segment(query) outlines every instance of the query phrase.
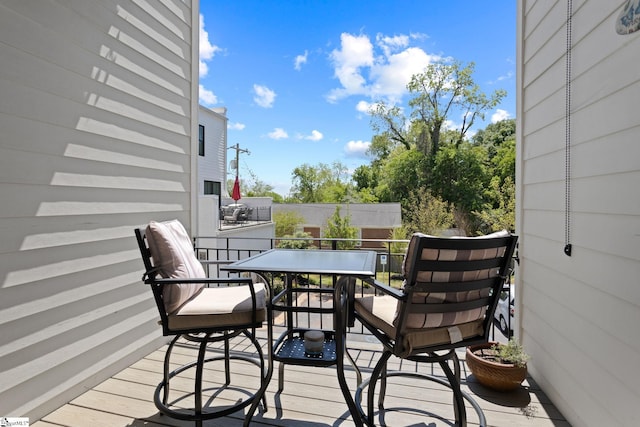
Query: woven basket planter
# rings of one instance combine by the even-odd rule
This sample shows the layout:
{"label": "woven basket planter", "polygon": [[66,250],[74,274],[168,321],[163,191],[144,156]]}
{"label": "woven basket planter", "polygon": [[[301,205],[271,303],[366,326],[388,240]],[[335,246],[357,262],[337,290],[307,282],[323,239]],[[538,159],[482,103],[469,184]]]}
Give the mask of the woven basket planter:
{"label": "woven basket planter", "polygon": [[487,387],[497,391],[510,391],[519,388],[522,383],[525,379],[527,374],[527,369],[526,365],[522,367],[517,366],[513,364],[500,363],[489,360],[481,355],[484,351],[488,357],[490,354],[489,349],[496,343],[490,342],[488,343],[471,346],[466,349],[466,363],[478,382]]}

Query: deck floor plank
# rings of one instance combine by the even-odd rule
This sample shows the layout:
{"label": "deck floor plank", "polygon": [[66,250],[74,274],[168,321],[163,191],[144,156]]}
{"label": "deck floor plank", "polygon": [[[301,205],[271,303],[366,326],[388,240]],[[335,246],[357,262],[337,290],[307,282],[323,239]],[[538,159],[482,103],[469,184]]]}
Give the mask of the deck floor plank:
{"label": "deck floor plank", "polygon": [[[172,426],[180,427],[194,424],[160,415],[153,402],[153,393],[162,376],[165,345],[32,425],[38,427],[67,426],[149,427]],[[323,368],[292,365],[286,365],[284,390],[278,392],[278,367],[276,363],[273,377],[266,392],[268,411],[264,414],[260,408],[253,419],[252,425],[294,427],[349,426],[353,424],[338,384],[334,367]],[[475,382],[473,376],[467,378],[468,370],[462,360],[462,389],[473,396],[483,409],[488,425],[492,427],[571,427],[534,382],[529,378],[520,390],[513,393],[498,393],[487,389]],[[394,377],[389,380],[383,420],[376,414],[376,424],[384,422],[389,426],[452,426],[452,393],[445,387],[433,382],[403,377]],[[355,342],[350,352],[366,378],[380,356],[380,346],[365,342]],[[232,364],[232,383],[253,390],[259,386],[259,367],[235,360]],[[391,359],[389,369],[425,373],[443,377],[440,367]],[[193,392],[193,372],[189,370],[170,382],[175,395]],[[223,377],[222,362],[208,363],[205,370],[205,388],[217,386]],[[172,368],[193,360],[196,351],[193,347],[180,345],[175,347],[172,359]],[[244,413],[240,411],[227,417],[205,422],[208,427],[226,426],[233,427],[242,425]],[[246,339],[236,338],[232,343],[232,351],[256,356],[256,352]],[[226,390],[216,403],[225,405],[243,397],[242,391],[225,395]],[[349,366],[346,372],[348,384],[355,390],[356,377],[353,369]],[[470,427],[478,425],[478,419],[473,409],[467,406]],[[220,352],[220,348],[212,348],[210,356]],[[191,401],[187,400],[176,405],[188,405]],[[465,358],[462,351],[458,357]]]}

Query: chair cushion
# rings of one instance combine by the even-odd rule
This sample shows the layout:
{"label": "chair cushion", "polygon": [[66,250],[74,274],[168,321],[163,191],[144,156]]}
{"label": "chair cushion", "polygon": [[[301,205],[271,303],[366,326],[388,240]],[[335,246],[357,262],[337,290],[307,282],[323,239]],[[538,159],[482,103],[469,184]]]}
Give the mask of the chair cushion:
{"label": "chair cushion", "polygon": [[[505,247],[501,251],[493,250],[464,250],[460,251],[448,249],[429,249],[425,248],[421,254],[421,259],[426,260],[446,260],[450,261],[459,260],[474,260],[494,258],[504,255]],[[402,266],[402,273],[405,278],[411,276],[411,269],[414,263],[413,256],[414,248],[420,237],[436,237],[420,233],[414,233],[408,246]],[[477,280],[478,276],[462,278],[452,278],[448,272],[437,272],[432,275],[427,275],[428,272],[421,272],[423,277],[418,276],[421,281],[430,282],[439,282]],[[491,234],[475,237],[464,237],[458,236],[450,237],[447,239],[481,239],[501,237],[507,237],[511,234],[506,230],[502,230]]]}
{"label": "chair cushion", "polygon": [[[430,328],[454,325],[471,322],[484,318],[486,311],[485,307],[460,312],[442,313],[410,313],[405,324],[407,328]],[[427,248],[423,249],[420,255],[421,260],[461,261],[490,259],[503,256],[506,247],[501,248],[470,250],[436,249]],[[436,271],[419,271],[416,276],[416,283],[449,282],[462,282],[494,277],[499,273],[498,269],[481,270],[460,272]],[[416,304],[433,303],[460,302],[469,301],[488,297],[490,290],[486,288],[484,289],[464,292],[414,293],[412,297],[412,303]],[[412,236],[403,265],[403,271],[405,278],[410,277],[414,263],[413,256],[415,246],[420,238],[427,235],[417,233]],[[451,239],[483,239],[510,236],[506,229],[492,234],[476,237],[451,237]],[[399,319],[395,319],[393,324],[397,324]]]}
{"label": "chair cushion", "polygon": [[[146,236],[155,267],[159,267],[159,275],[164,278],[203,278],[207,277],[202,265],[196,258],[191,240],[183,226],[177,219],[172,221],[162,222],[151,221],[146,228]],[[171,314],[203,288],[204,284],[172,284],[163,287],[163,297],[166,313]]]}
{"label": "chair cushion", "polygon": [[[454,331],[447,327],[419,328],[407,328],[401,337],[403,351],[397,355],[404,358],[422,347],[447,344],[460,340],[484,335],[482,318],[473,321],[457,324]],[[398,305],[396,299],[387,295],[381,296],[368,296],[355,299],[354,307],[356,312],[367,322],[393,339],[397,336],[397,328],[393,325]]]}
{"label": "chair cushion", "polygon": [[[171,330],[203,329],[212,328],[232,328],[236,326],[245,326],[252,323],[252,317],[253,309],[249,285],[242,285],[238,286],[203,288],[174,313],[168,316],[168,325]],[[256,322],[264,321],[266,314],[265,283],[254,283],[253,285],[256,295]]]}

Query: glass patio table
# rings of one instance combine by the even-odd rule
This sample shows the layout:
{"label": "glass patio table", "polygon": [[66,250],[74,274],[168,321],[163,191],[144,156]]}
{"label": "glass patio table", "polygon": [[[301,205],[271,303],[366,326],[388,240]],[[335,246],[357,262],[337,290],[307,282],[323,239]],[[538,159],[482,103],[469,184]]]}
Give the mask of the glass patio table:
{"label": "glass patio table", "polygon": [[[283,388],[284,365],[289,364],[309,366],[336,366],[338,380],[346,403],[355,425],[361,426],[363,424],[344,376],[344,355],[354,364],[345,349],[346,313],[349,296],[338,291],[343,288],[352,293],[356,278],[374,277],[377,255],[376,251],[354,250],[311,250],[273,249],[222,267],[225,271],[257,273],[266,278],[275,274],[284,274],[284,290],[273,296],[273,280],[267,280],[271,290],[271,297],[267,302],[267,334],[269,355],[266,380],[262,386],[245,419],[245,425],[248,425],[264,394],[272,377],[274,361],[280,362],[279,371],[279,391]],[[333,314],[333,328],[329,330],[322,329],[324,337],[322,352],[314,355],[305,352],[304,343],[304,334],[310,328],[299,328],[294,321],[294,313],[310,313]],[[303,286],[293,286],[293,278],[301,274],[331,275],[333,279],[333,289],[327,288]],[[312,294],[334,294],[331,307],[298,306],[296,295],[302,292]],[[273,333],[274,321],[273,311],[286,313],[286,330],[274,341]],[[339,281],[343,281],[340,286],[335,286]]]}

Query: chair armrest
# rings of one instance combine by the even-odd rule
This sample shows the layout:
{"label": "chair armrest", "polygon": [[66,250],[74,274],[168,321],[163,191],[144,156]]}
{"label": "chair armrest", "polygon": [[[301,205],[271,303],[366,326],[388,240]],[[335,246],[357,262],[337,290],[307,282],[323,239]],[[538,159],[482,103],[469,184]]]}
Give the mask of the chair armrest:
{"label": "chair armrest", "polygon": [[383,293],[391,296],[399,300],[406,298],[404,292],[398,289],[392,287],[380,282],[373,278],[364,278],[363,281],[372,286],[377,290]]}

